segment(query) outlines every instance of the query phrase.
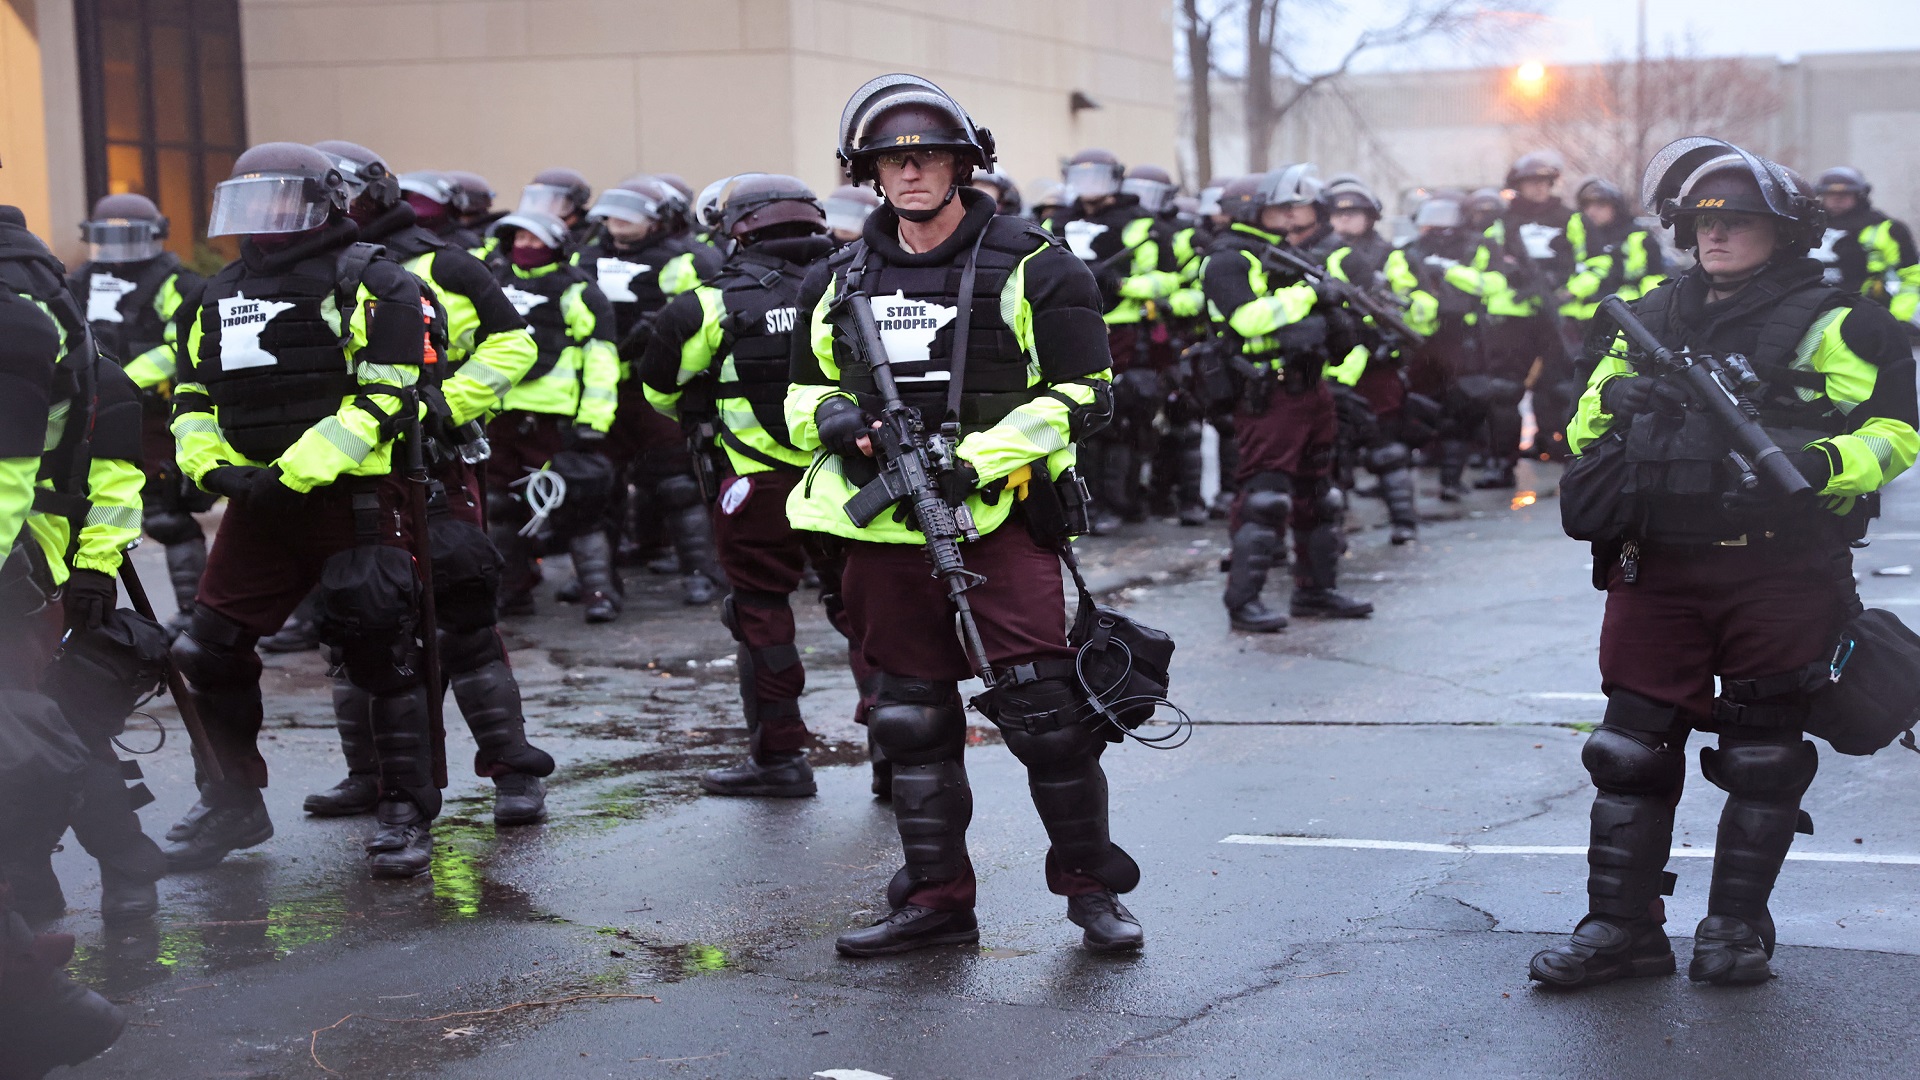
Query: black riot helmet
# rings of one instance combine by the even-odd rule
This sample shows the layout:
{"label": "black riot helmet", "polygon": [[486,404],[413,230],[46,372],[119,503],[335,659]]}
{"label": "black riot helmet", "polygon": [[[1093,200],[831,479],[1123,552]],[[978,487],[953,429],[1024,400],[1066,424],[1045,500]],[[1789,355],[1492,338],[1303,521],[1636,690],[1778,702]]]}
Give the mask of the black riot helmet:
{"label": "black riot helmet", "polygon": [[725,235],[743,243],[751,243],[764,230],[778,228],[780,236],[825,233],[827,226],[825,211],[815,194],[805,183],[794,177],[780,174],[756,174],[740,181],[727,189],[720,213],[720,228]]}
{"label": "black riot helmet", "polygon": [[1618,186],[1603,178],[1593,177],[1584,181],[1576,191],[1575,205],[1582,208],[1593,203],[1606,203],[1613,206],[1618,220],[1624,223],[1632,218],[1632,210],[1624,194]]}
{"label": "black riot helmet", "polygon": [[823,205],[828,226],[832,231],[857,234],[862,230],[866,218],[879,204],[880,200],[869,188],[851,185],[843,185],[832,192]]}
{"label": "black riot helmet", "polygon": [[1135,196],[1142,208],[1150,213],[1158,214],[1171,209],[1180,188],[1167,169],[1153,165],[1137,165],[1127,170],[1120,189],[1122,193]]}
{"label": "black riot helmet", "polygon": [[1872,187],[1858,169],[1848,166],[1837,166],[1824,171],[1818,178],[1817,185],[1819,193],[1846,193],[1858,196],[1871,195]]}
{"label": "black riot helmet", "polygon": [[1467,222],[1472,228],[1484,232],[1502,217],[1507,208],[1506,199],[1499,189],[1486,187],[1477,189],[1466,197],[1462,204],[1464,214]]}
{"label": "black riot helmet", "polygon": [[1218,198],[1219,211],[1229,217],[1232,221],[1255,226],[1259,224],[1260,211],[1267,205],[1261,187],[1269,174],[1256,173],[1229,180],[1223,187]]}
{"label": "black riot helmet", "polygon": [[1324,197],[1329,213],[1341,211],[1360,211],[1376,221],[1382,216],[1383,206],[1371,189],[1357,179],[1344,174],[1328,185],[1324,192]]}
{"label": "black riot helmet", "polygon": [[582,173],[568,168],[553,168],[539,172],[524,189],[515,213],[534,212],[546,213],[565,220],[586,210],[591,200],[592,189]]}
{"label": "black riot helmet", "polygon": [[589,221],[599,221],[611,218],[635,224],[646,222],[663,226],[678,215],[682,204],[677,191],[657,176],[637,174],[602,192],[586,215]]}
{"label": "black riot helmet", "polygon": [[169,229],[169,221],[151,200],[141,194],[125,193],[105,196],[96,203],[89,219],[81,224],[81,232],[89,247],[91,261],[102,263],[127,263],[143,261],[159,255]]}
{"label": "black riot helmet", "polygon": [[1820,243],[1827,217],[1806,181],[1794,171],[1720,139],[1704,136],[1691,136],[1671,142],[1653,157],[1643,175],[1641,191],[1643,205],[1674,230],[1675,243],[1684,250],[1697,246],[1693,221],[1698,214],[1727,212],[1757,214],[1777,218],[1783,255],[1797,256]]}
{"label": "black riot helmet", "polygon": [[327,156],[345,179],[350,193],[349,204],[363,198],[377,211],[383,212],[398,204],[403,196],[399,179],[377,153],[361,145],[339,140],[327,140],[313,144],[314,148]]}
{"label": "black riot helmet", "polygon": [[1523,179],[1536,179],[1558,180],[1564,170],[1564,163],[1558,154],[1547,150],[1528,152],[1518,158],[1509,169],[1505,181],[1506,188],[1516,188]]}
{"label": "black riot helmet", "polygon": [[994,140],[989,130],[976,124],[960,103],[932,82],[915,75],[896,73],[874,78],[856,90],[845,105],[839,123],[836,156],[855,183],[877,183],[876,157],[885,152],[909,149],[942,149],[956,155],[955,186],[971,175],[966,166],[990,170],[995,162]]}
{"label": "black riot helmet", "polygon": [[347,209],[350,187],[328,156],[308,145],[288,142],[270,142],[250,148],[235,160],[229,179],[216,184],[209,216],[207,236],[289,234],[318,228]]}
{"label": "black riot helmet", "polygon": [[1309,161],[1291,165],[1263,174],[1260,185],[1261,206],[1280,206],[1313,205],[1324,211],[1324,188],[1319,178],[1317,166]]}
{"label": "black riot helmet", "polygon": [[453,187],[452,209],[458,214],[468,218],[478,217],[489,213],[497,193],[488,180],[475,173],[457,170],[449,170],[442,173]]}
{"label": "black riot helmet", "polygon": [[1088,148],[1077,152],[1062,164],[1062,178],[1066,191],[1065,197],[1072,202],[1101,198],[1119,193],[1126,173],[1125,167],[1112,152],[1098,148]]}
{"label": "black riot helmet", "polygon": [[976,188],[984,184],[991,188],[996,200],[996,212],[1000,214],[1017,215],[1022,212],[1023,205],[1020,189],[1010,176],[1003,172],[983,169],[975,169],[971,181]]}
{"label": "black riot helmet", "polygon": [[447,173],[431,170],[418,170],[399,175],[398,182],[402,195],[418,195],[434,203],[453,208],[459,191]]}

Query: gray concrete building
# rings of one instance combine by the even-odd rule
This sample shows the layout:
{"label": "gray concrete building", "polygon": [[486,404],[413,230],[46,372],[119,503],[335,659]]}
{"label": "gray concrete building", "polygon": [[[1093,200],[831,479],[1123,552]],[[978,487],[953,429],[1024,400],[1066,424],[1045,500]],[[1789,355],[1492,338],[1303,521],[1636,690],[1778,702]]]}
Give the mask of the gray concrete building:
{"label": "gray concrete building", "polygon": [[[398,168],[465,168],[489,177],[508,203],[534,171],[559,164],[582,170],[598,189],[637,171],[679,172],[695,184],[746,169],[790,172],[822,188],[839,182],[832,152],[838,114],[849,92],[873,76],[900,69],[926,75],[956,95],[998,138],[1004,168],[1020,180],[1057,173],[1059,158],[1082,145],[1107,145],[1130,161],[1170,161],[1177,112],[1168,6],[1163,0],[980,0],[942,7],[908,0],[92,0],[0,0],[0,200],[22,205],[32,226],[74,256],[77,224],[93,197],[134,190],[152,195],[177,225],[172,245],[186,253],[205,218],[208,193],[241,148],[256,141],[344,138],[375,147]],[[1075,93],[1098,107],[1073,108]]]}

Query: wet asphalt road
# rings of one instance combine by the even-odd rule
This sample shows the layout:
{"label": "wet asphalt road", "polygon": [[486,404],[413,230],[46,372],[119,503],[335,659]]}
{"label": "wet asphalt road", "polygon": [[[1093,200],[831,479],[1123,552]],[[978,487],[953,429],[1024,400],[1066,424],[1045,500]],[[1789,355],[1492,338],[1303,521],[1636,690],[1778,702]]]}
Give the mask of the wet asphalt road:
{"label": "wet asphalt road", "polygon": [[[1504,494],[1478,493],[1458,520],[1431,523],[1417,549],[1390,549],[1379,527],[1355,533],[1348,582],[1381,610],[1367,623],[1307,624],[1261,639],[1226,632],[1213,562],[1222,532],[1158,525],[1087,545],[1097,584],[1179,640],[1173,695],[1201,725],[1178,752],[1122,746],[1108,755],[1116,837],[1146,870],[1128,903],[1148,932],[1140,957],[1089,957],[1039,873],[1045,844],[1016,764],[984,727],[968,760],[978,803],[971,839],[981,882],[982,947],[855,962],[834,955],[833,935],[876,917],[898,853],[889,813],[870,799],[843,646],[810,603],[799,604],[810,682],[804,708],[824,740],[818,799],[751,802],[700,797],[694,774],[733,755],[741,737],[726,635],[710,610],[686,612],[671,581],[635,570],[627,618],[593,630],[555,603],[510,629],[535,738],[559,758],[548,825],[495,833],[484,782],[459,774],[471,744],[451,715],[454,775],[430,881],[371,883],[358,850],[371,822],[303,820],[299,800],[339,775],[318,657],[269,659],[269,800],[279,835],[217,868],[166,880],[156,929],[126,938],[102,933],[95,866],[76,847],[55,857],[73,909],[60,925],[81,939],[77,970],[135,1015],[120,1045],[70,1076],[889,1077],[1647,1076],[1912,1076],[1920,969],[1920,833],[1909,810],[1917,760],[1898,747],[1866,760],[1826,752],[1807,804],[1818,831],[1799,841],[1778,890],[1779,979],[1757,989],[1705,990],[1678,978],[1635,981],[1568,998],[1529,989],[1525,962],[1583,913],[1584,858],[1499,849],[1581,846],[1590,787],[1578,761],[1580,729],[1600,717],[1594,654],[1601,606],[1584,547],[1559,535],[1550,469],[1522,475],[1540,502],[1514,510]],[[1901,483],[1859,564],[1863,596],[1911,618],[1920,583],[1871,571],[1920,561],[1920,486]],[[146,763],[159,802],[142,815],[156,834],[190,802],[187,758],[177,734]],[[1683,971],[1708,884],[1706,860],[1680,859],[1670,922]],[[1720,799],[1694,764],[1675,843],[1710,848]],[[140,552],[143,568],[158,587],[157,551]]]}

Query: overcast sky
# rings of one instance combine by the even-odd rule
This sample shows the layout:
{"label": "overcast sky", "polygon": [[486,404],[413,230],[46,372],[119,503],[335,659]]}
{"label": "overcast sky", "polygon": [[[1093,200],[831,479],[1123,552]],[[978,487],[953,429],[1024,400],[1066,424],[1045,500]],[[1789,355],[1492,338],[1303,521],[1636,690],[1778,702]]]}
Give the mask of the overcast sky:
{"label": "overcast sky", "polygon": [[[1770,55],[1789,57],[1816,52],[1920,49],[1920,0],[1647,0],[1649,51],[1656,56],[1674,49],[1708,55]],[[1511,45],[1464,50],[1451,43],[1378,55],[1358,66],[1368,69],[1506,64],[1532,58],[1550,63],[1590,62],[1633,54],[1637,5],[1635,0],[1539,0],[1533,5],[1544,14],[1524,21]],[[1318,67],[1332,67],[1345,47],[1364,29],[1389,23],[1406,8],[1407,0],[1329,0],[1322,15],[1296,4],[1298,34]],[[1487,7],[1501,7],[1499,0],[1487,0]],[[1694,49],[1685,49],[1690,35]]]}

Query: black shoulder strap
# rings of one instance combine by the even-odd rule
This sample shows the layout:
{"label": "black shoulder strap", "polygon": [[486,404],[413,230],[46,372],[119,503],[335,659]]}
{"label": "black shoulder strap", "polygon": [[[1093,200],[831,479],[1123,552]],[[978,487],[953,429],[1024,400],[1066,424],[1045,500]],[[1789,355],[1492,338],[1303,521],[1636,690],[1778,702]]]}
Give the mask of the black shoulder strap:
{"label": "black shoulder strap", "polygon": [[363,242],[354,242],[341,251],[336,260],[336,274],[335,278],[336,302],[343,319],[342,328],[343,334],[347,332],[347,324],[351,312],[357,301],[358,289],[371,263],[385,252],[384,246]]}
{"label": "black shoulder strap", "polygon": [[991,227],[982,229],[970,251],[961,276],[949,368],[950,373],[946,404],[945,423],[958,425],[960,418],[961,399],[963,395],[976,279],[977,264],[981,245]]}
{"label": "black shoulder strap", "polygon": [[178,271],[180,264],[178,258],[169,252],[153,259],[145,271],[134,283],[135,287],[128,295],[125,302],[129,311],[138,312],[146,308],[152,301],[162,286]]}
{"label": "black shoulder strap", "polygon": [[1778,299],[1760,332],[1755,356],[1750,359],[1755,372],[1768,382],[1782,382],[1798,387],[1817,390],[1825,389],[1825,377],[1817,372],[1793,370],[1800,343],[1820,315],[1828,309],[1848,303],[1848,297],[1840,289],[1821,283],[1792,291]]}

